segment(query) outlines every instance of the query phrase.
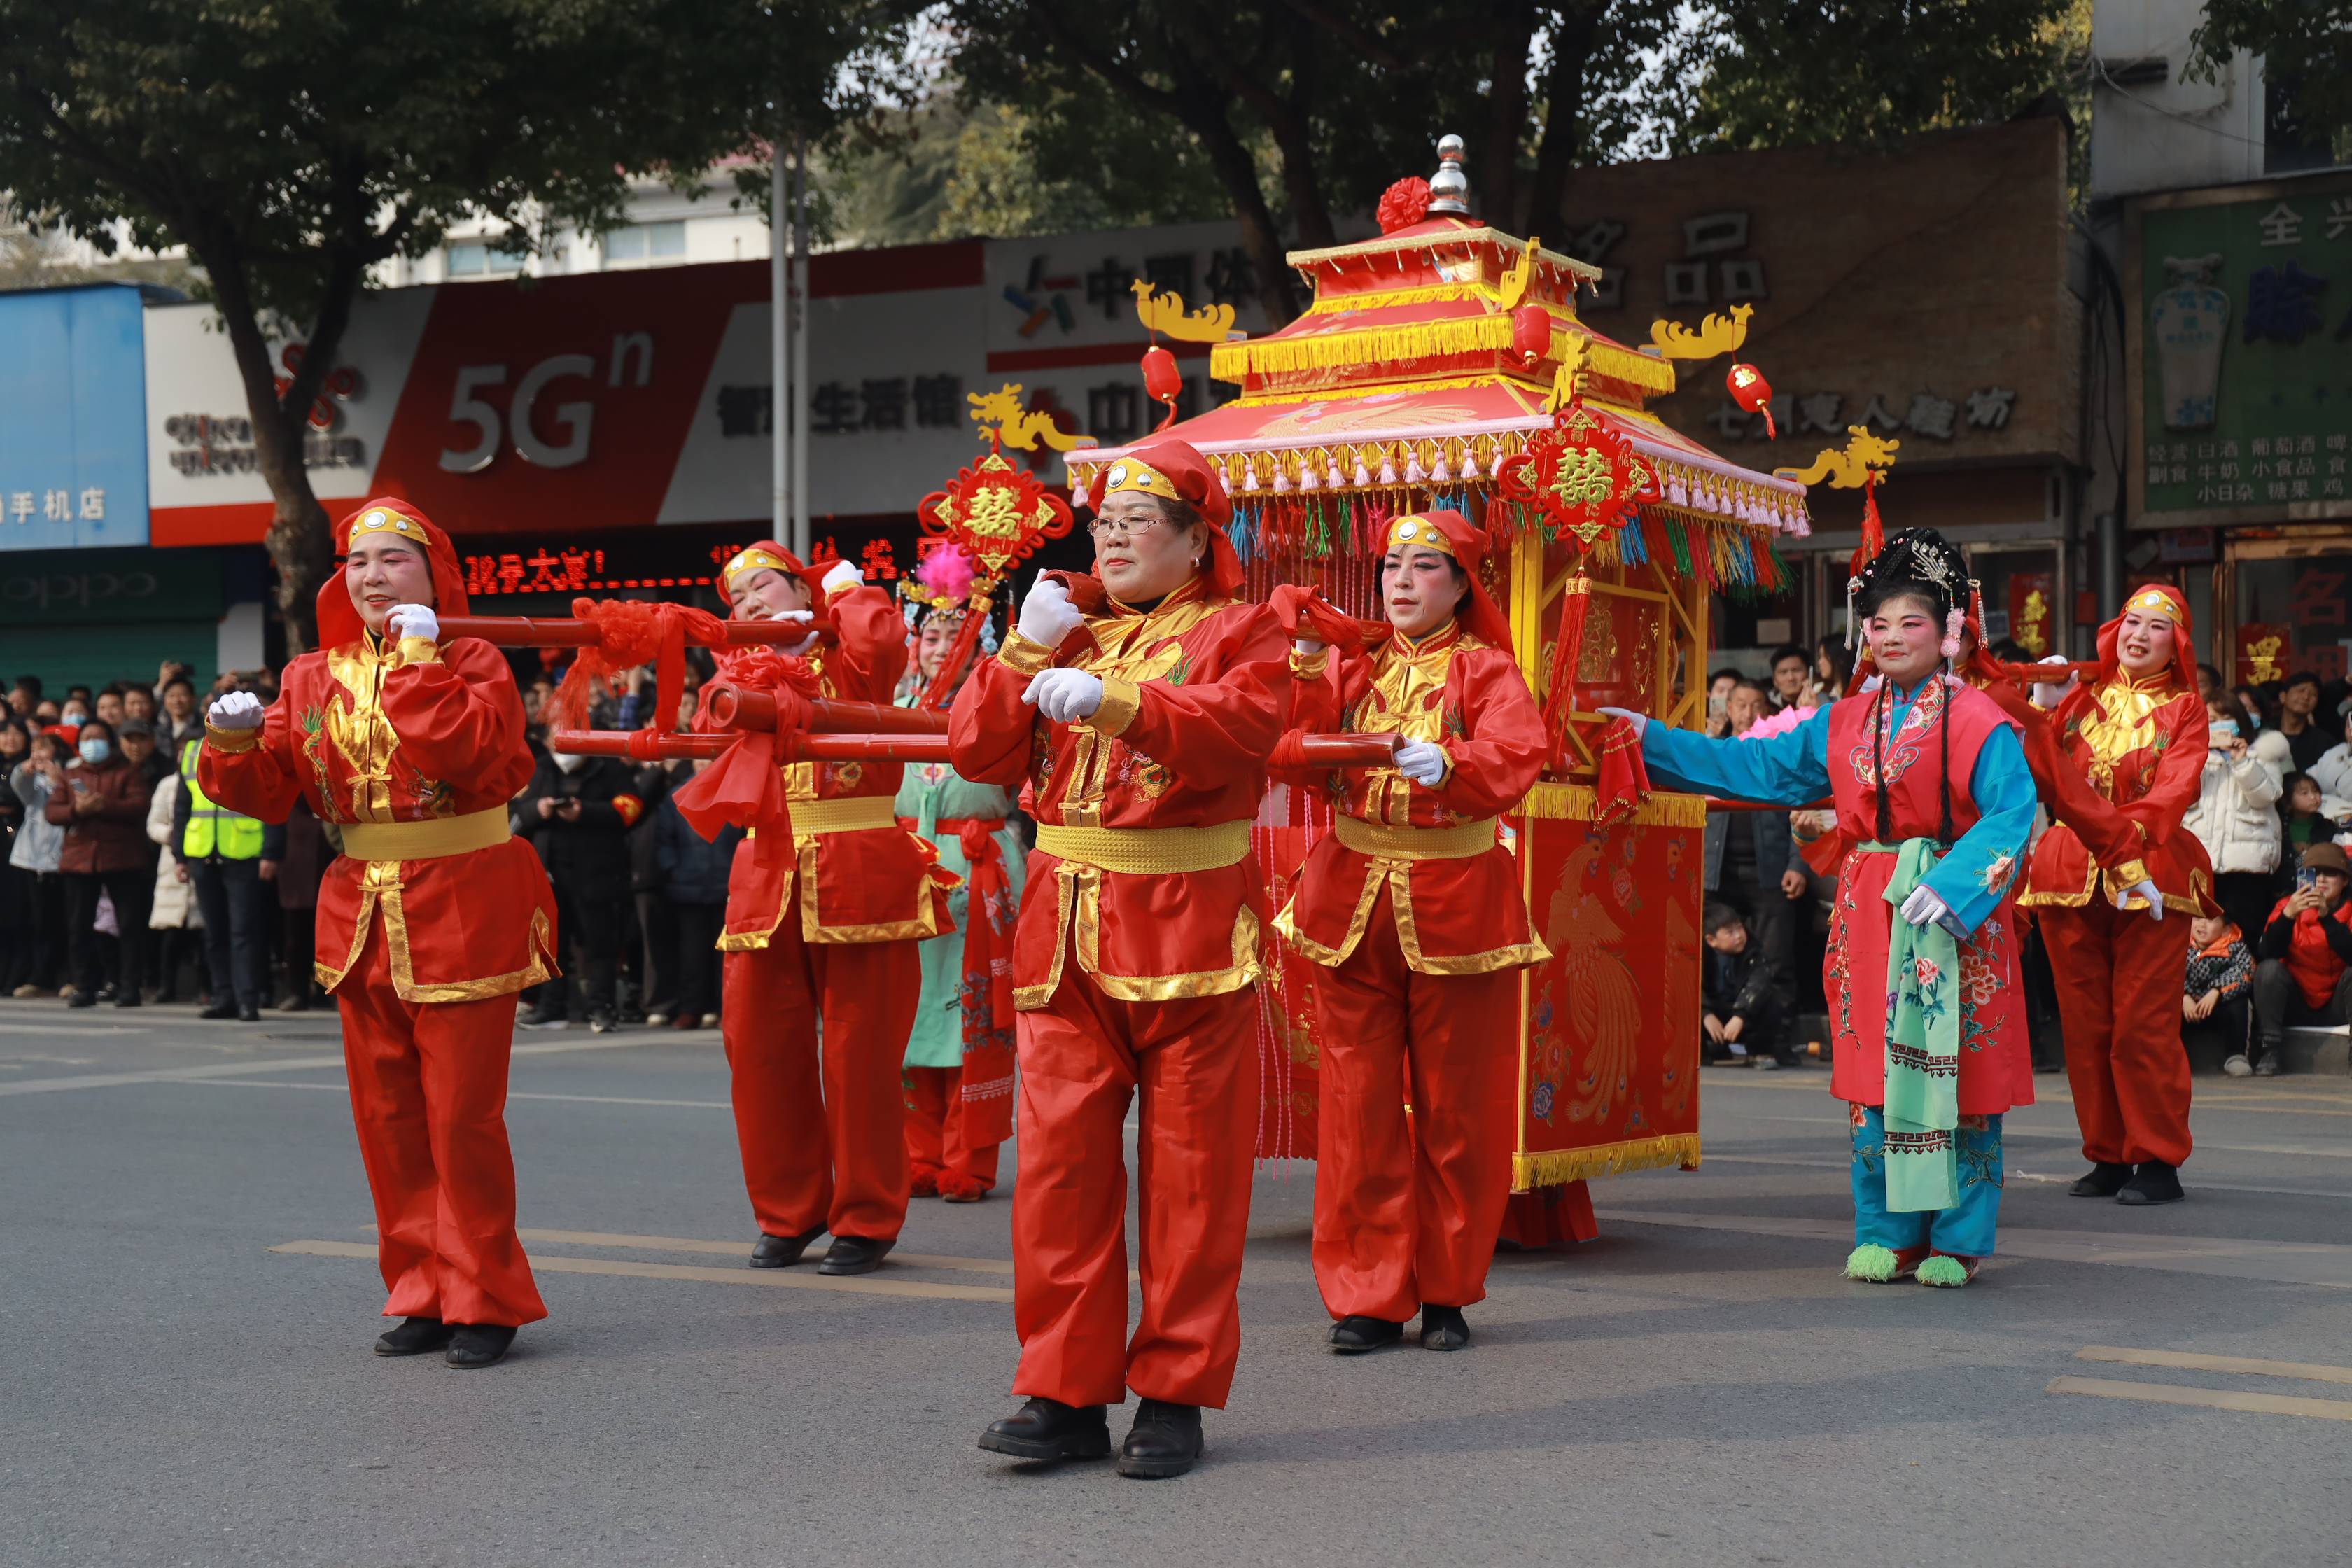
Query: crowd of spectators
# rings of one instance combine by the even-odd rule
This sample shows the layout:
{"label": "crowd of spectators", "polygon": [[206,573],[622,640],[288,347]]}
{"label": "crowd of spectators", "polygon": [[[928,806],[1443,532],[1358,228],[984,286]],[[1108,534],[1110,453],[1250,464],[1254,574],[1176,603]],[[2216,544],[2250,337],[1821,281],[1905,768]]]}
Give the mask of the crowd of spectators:
{"label": "crowd of spectators", "polygon": [[[194,746],[204,738],[203,705],[231,689],[275,699],[272,671],[230,672],[200,690],[186,665],[167,664],[153,676],[51,691],[37,675],[16,678],[0,718],[0,995],[61,998],[71,1007],[194,1003],[209,1017],[257,1019],[264,1008],[297,1012],[323,1003],[311,963],[319,884],[341,847],[336,831],[299,805],[286,825],[262,825],[214,807],[195,784]],[[705,764],[690,761],[648,766],[551,753],[540,715],[558,677],[524,670],[523,694],[536,772],[509,809],[514,832],[534,844],[555,888],[564,976],[525,994],[523,1027],[652,1024],[681,1029],[716,1028],[722,969],[716,950],[736,833],[704,842],[668,803],[669,793]],[[590,722],[599,728],[637,728],[653,722],[654,683],[648,668],[598,691]],[[693,677],[677,721],[692,720]]]}

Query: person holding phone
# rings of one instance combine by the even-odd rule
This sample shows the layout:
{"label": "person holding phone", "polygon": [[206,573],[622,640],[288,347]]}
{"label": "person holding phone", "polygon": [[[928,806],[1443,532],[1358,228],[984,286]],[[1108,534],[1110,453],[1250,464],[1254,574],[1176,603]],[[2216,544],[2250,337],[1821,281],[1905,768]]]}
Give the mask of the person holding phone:
{"label": "person holding phone", "polygon": [[2264,1077],[2282,1070],[2281,1050],[2287,1028],[2305,1025],[2326,1026],[2352,1023],[2352,900],[2347,900],[2347,887],[2352,887],[2352,864],[2342,846],[2322,841],[2304,849],[2294,891],[2278,901],[2261,934],[2254,984],[2257,1037],[2253,1072]]}
{"label": "person holding phone", "polygon": [[2275,808],[2291,760],[2284,739],[2273,731],[2249,736],[2231,705],[2219,695],[2205,704],[2210,725],[2198,802],[2189,810],[2185,824],[2207,851],[2215,873],[2214,897],[2228,921],[2244,931],[2259,932],[2275,898],[2281,839]]}

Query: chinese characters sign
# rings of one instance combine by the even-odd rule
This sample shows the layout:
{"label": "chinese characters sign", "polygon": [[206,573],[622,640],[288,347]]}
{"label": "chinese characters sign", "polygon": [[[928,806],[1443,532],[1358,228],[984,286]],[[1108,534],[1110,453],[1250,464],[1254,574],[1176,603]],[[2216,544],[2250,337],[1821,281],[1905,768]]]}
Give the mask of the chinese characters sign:
{"label": "chinese characters sign", "polygon": [[135,288],[109,287],[0,295],[0,358],[13,372],[0,380],[0,550],[146,544],[148,538],[142,300]]}
{"label": "chinese characters sign", "polygon": [[2272,185],[2231,201],[2208,191],[2153,199],[2135,211],[2137,283],[2132,340],[2139,404],[2132,475],[2137,514],[2166,526],[2352,516],[2352,180],[2335,178]]}

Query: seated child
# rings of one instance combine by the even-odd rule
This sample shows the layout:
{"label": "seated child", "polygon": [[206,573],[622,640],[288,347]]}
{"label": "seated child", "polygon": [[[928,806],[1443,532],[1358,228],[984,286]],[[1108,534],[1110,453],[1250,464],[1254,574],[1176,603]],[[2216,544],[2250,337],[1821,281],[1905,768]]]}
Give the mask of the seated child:
{"label": "seated child", "polygon": [[2185,1026],[2204,1026],[2218,1028],[2230,1051],[2222,1068],[2231,1077],[2245,1077],[2252,1072],[2248,1052],[2252,1037],[2252,953],[2239,927],[2220,916],[2198,916],[2191,921],[2191,952],[2186,970],[2182,1011]]}
{"label": "seated child", "polygon": [[1707,906],[1704,938],[1708,952],[1703,967],[1702,1060],[1745,1059],[1762,1071],[1797,1065],[1797,1059],[1785,1039],[1774,974],[1760,948],[1751,945],[1748,930],[1738,911],[1720,903]]}

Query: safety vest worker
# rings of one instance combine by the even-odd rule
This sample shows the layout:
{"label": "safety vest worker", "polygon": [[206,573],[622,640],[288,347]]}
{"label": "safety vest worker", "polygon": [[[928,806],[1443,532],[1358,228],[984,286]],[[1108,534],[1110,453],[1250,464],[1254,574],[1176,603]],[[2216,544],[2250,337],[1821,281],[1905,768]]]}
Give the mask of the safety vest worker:
{"label": "safety vest worker", "polygon": [[197,780],[196,763],[202,742],[191,740],[184,746],[179,762],[180,778],[191,807],[182,847],[184,858],[194,861],[215,858],[236,860],[256,859],[263,847],[264,825],[257,819],[216,806],[205,795]]}

